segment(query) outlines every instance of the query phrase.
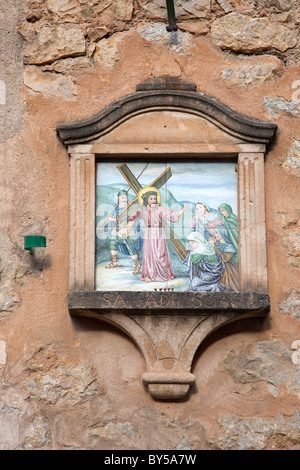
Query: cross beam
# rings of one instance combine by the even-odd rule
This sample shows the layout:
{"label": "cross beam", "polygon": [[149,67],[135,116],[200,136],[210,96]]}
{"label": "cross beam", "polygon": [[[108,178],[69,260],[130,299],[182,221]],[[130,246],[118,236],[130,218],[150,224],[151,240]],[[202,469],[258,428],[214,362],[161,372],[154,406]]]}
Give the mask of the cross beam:
{"label": "cross beam", "polygon": [[168,22],[169,22],[168,26],[166,26],[167,31],[177,31],[178,29],[178,27],[176,23],[175,11],[174,4],[174,0],[166,0],[168,16]]}
{"label": "cross beam", "polygon": [[[138,196],[139,191],[143,188],[140,184],[127,165],[124,163],[118,166],[119,171],[136,194]],[[117,217],[118,225],[127,225],[127,219],[139,206],[138,197],[134,198],[136,199],[131,200],[127,206],[119,213]],[[165,184],[172,174],[171,168],[167,168],[161,175],[152,182],[150,186],[154,186],[157,190],[158,189]]]}
{"label": "cross beam", "polygon": [[[188,252],[185,247],[179,238],[178,238],[173,230],[165,220],[162,220],[163,226],[169,236],[169,240],[172,245],[175,249],[179,256],[184,260]],[[142,187],[133,174],[127,165],[124,163],[120,165],[119,164],[118,168],[120,172],[137,195],[142,188]],[[119,225],[126,225],[128,216],[131,215],[139,206],[138,199],[137,197],[128,204],[126,208],[121,211],[117,217]],[[172,172],[170,166],[157,178],[152,182],[150,186],[153,186],[158,189],[164,185],[168,179],[172,176]]]}

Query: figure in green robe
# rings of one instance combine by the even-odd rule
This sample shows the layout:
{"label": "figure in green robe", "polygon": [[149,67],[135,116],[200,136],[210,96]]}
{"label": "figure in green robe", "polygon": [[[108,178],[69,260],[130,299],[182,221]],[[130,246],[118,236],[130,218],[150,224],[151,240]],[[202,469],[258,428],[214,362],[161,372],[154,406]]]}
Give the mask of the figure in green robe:
{"label": "figure in green robe", "polygon": [[226,237],[227,241],[231,243],[235,249],[236,253],[233,257],[233,260],[237,266],[238,264],[238,220],[236,215],[234,214],[230,205],[226,203],[222,203],[218,208],[219,213],[224,225],[224,227],[226,230],[226,234],[222,234],[223,238]]}

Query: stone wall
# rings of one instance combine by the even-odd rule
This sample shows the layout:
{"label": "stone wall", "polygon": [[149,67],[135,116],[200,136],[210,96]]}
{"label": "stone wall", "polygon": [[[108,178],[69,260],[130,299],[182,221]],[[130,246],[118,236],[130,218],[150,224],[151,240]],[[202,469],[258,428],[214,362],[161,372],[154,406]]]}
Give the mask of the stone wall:
{"label": "stone wall", "polygon": [[[271,449],[300,449],[300,355],[300,289],[299,280],[300,258],[299,178],[300,174],[300,67],[299,28],[300,8],[298,0],[175,0],[178,33],[166,32],[167,15],[164,0],[12,0],[1,6],[0,122],[1,187],[0,252],[0,449],[7,449]],[[154,401],[140,382],[145,368],[142,356],[130,339],[111,326],[93,320],[71,319],[67,308],[69,239],[69,157],[56,135],[56,125],[92,116],[118,97],[135,91],[136,84],[161,75],[174,76],[197,84],[197,89],[218,99],[240,113],[278,124],[278,137],[266,157],[267,250],[271,312],[266,321],[249,319],[213,333],[197,353],[193,368],[198,383],[187,399],[175,403]],[[47,249],[37,249],[34,257],[24,250],[23,237],[38,233],[47,237]]]}

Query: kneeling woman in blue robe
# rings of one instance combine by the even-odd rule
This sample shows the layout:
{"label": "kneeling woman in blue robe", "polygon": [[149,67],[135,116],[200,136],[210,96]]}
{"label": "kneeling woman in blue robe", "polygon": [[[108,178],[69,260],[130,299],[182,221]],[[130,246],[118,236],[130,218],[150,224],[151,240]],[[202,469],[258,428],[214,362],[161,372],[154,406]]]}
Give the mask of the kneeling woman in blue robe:
{"label": "kneeling woman in blue robe", "polygon": [[221,292],[227,291],[226,287],[221,284],[221,276],[225,269],[223,262],[220,257],[216,253],[214,247],[210,244],[200,232],[193,232],[187,237],[192,249],[188,251],[188,254],[183,262],[186,266],[189,279],[189,291]]}

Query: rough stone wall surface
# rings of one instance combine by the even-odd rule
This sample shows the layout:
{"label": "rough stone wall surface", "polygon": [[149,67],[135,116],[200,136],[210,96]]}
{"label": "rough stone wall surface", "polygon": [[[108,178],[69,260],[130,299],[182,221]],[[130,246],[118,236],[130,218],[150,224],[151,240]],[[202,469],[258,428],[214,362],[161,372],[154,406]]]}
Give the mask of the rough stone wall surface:
{"label": "rough stone wall surface", "polygon": [[[299,209],[300,127],[300,56],[299,39],[300,6],[298,0],[175,0],[178,33],[168,33],[165,27],[167,20],[165,0],[12,0],[1,3],[0,20],[0,151],[1,161],[0,277],[0,449],[219,449],[223,450],[266,449],[300,449],[300,283],[300,213]],[[271,312],[266,320],[247,320],[214,333],[197,352],[193,367],[197,385],[186,399],[176,403],[154,401],[140,383],[145,366],[142,356],[130,339],[112,327],[93,320],[72,320],[67,309],[69,238],[69,157],[55,134],[58,124],[88,117],[123,95],[134,92],[136,84],[160,75],[174,76],[197,84],[197,89],[218,99],[240,113],[277,123],[279,127],[277,139],[267,155],[265,162],[268,266]],[[23,249],[23,236],[38,233],[47,236],[47,249],[37,250],[34,259]]]}

